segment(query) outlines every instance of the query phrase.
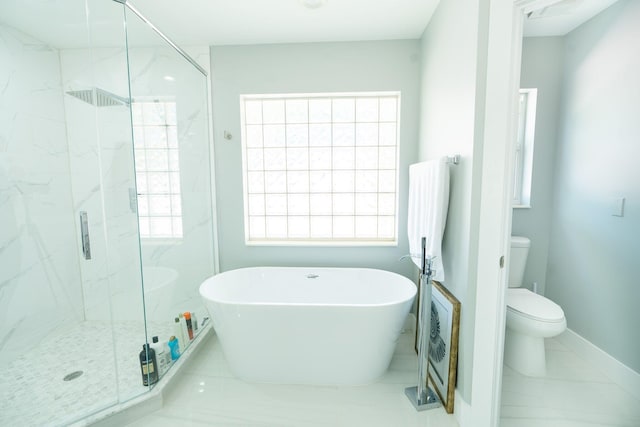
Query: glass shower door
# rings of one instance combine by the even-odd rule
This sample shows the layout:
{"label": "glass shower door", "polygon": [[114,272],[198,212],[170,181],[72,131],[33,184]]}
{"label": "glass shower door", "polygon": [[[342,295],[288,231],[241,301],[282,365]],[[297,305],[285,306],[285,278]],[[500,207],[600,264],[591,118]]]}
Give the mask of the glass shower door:
{"label": "glass shower door", "polygon": [[[146,316],[149,337],[157,336],[160,342],[166,342],[174,333],[174,320],[186,312],[193,313],[201,322],[206,312],[198,291],[200,284],[214,273],[211,149],[209,141],[208,92],[206,72],[195,60],[208,65],[208,48],[191,48],[188,54],[169,42],[139,17],[134,8],[127,8],[128,59],[132,102],[131,107],[134,136],[135,166]],[[182,350],[191,342],[180,343]]]}
{"label": "glass shower door", "polygon": [[139,358],[143,345],[157,335],[164,342],[173,332],[174,317],[188,311],[204,318],[205,311],[198,293],[199,284],[214,273],[211,157],[208,130],[207,85],[205,76],[125,5],[115,0],[69,0],[65,2],[4,0],[0,4],[0,300],[0,425],[65,425],[148,392],[150,387],[144,386]]}
{"label": "glass shower door", "polygon": [[65,100],[69,146],[70,169],[73,177],[72,188],[77,210],[89,214],[93,259],[80,261],[85,309],[85,325],[91,330],[88,342],[100,343],[108,377],[101,388],[115,391],[115,402],[124,402],[149,390],[143,385],[139,356],[146,339],[137,220],[135,202],[130,196],[135,190],[135,176],[133,168],[130,97],[129,91],[124,6],[118,2],[98,0],[87,0],[87,22],[91,43],[86,48],[62,49],[60,53],[63,82],[67,96]]}
{"label": "glass shower door", "polygon": [[0,260],[0,424],[65,425],[145,392],[138,357],[142,344],[146,342],[136,212],[128,194],[135,191],[123,4],[99,0],[72,0],[61,3],[5,0],[0,4],[0,84],[3,88],[0,109]]}

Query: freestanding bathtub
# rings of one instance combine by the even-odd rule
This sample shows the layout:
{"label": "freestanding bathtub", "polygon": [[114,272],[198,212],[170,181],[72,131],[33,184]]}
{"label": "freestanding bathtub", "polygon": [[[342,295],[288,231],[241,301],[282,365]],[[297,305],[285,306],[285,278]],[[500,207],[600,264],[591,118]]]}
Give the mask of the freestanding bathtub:
{"label": "freestanding bathtub", "polygon": [[228,271],[205,280],[200,287],[200,293],[205,302],[229,366],[234,375],[247,381],[289,384],[356,385],[374,382],[387,371],[395,346],[416,292],[416,287],[412,281],[398,274],[376,269],[341,268],[255,267]]}

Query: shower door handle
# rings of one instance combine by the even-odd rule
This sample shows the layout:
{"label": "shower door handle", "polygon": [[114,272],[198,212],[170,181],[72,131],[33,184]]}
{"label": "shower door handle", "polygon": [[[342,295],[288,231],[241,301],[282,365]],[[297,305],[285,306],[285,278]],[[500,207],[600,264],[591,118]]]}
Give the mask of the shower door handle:
{"label": "shower door handle", "polygon": [[82,247],[83,255],[86,260],[91,260],[90,242],[89,238],[88,219],[86,211],[81,211],[80,214],[81,239],[82,243]]}

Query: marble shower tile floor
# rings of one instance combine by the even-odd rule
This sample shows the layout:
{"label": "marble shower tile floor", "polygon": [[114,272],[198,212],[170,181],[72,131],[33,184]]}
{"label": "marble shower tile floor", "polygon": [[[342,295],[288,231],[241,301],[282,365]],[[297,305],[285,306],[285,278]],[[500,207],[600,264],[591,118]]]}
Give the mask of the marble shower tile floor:
{"label": "marble shower tile floor", "polygon": [[404,394],[404,388],[416,385],[417,367],[417,358],[413,349],[413,332],[401,335],[388,371],[377,383],[364,386],[318,386],[284,385],[250,383],[237,379],[231,374],[217,337],[212,334],[185,366],[179,375],[165,392],[163,408],[127,425],[132,427],[205,426],[281,427],[320,426],[382,426],[458,427],[456,419],[441,408],[428,411],[417,412]]}
{"label": "marble shower tile floor", "polygon": [[[146,392],[148,388],[142,385],[138,355],[145,340],[143,322],[114,322],[113,330],[109,321],[85,321],[71,327],[61,328],[47,337],[34,348],[0,369],[0,426],[61,426],[120,402],[121,403]],[[172,325],[149,323],[149,334],[162,336],[171,334]],[[71,381],[63,381],[64,376],[75,371],[83,371],[82,375]]]}
{"label": "marble shower tile floor", "polygon": [[501,427],[614,427],[620,426],[631,427],[640,427],[640,401],[610,380],[595,367],[582,360],[579,356],[554,339],[547,339],[546,343],[547,375],[541,378],[526,377],[505,366],[503,373],[501,413]]}

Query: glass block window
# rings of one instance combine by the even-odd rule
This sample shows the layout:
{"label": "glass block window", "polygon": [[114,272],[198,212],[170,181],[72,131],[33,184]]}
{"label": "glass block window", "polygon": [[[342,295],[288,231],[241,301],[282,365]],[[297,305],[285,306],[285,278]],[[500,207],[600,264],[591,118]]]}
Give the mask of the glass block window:
{"label": "glass block window", "polygon": [[176,102],[154,100],[142,102],[136,101],[132,103],[137,194],[140,233],[142,238],[181,238],[183,234],[182,221],[178,139],[177,135]]}
{"label": "glass block window", "polygon": [[245,220],[245,236],[248,244],[308,243],[313,244],[366,244],[391,245],[397,243],[397,213],[400,92],[366,93],[259,95],[241,95],[241,108]]}

